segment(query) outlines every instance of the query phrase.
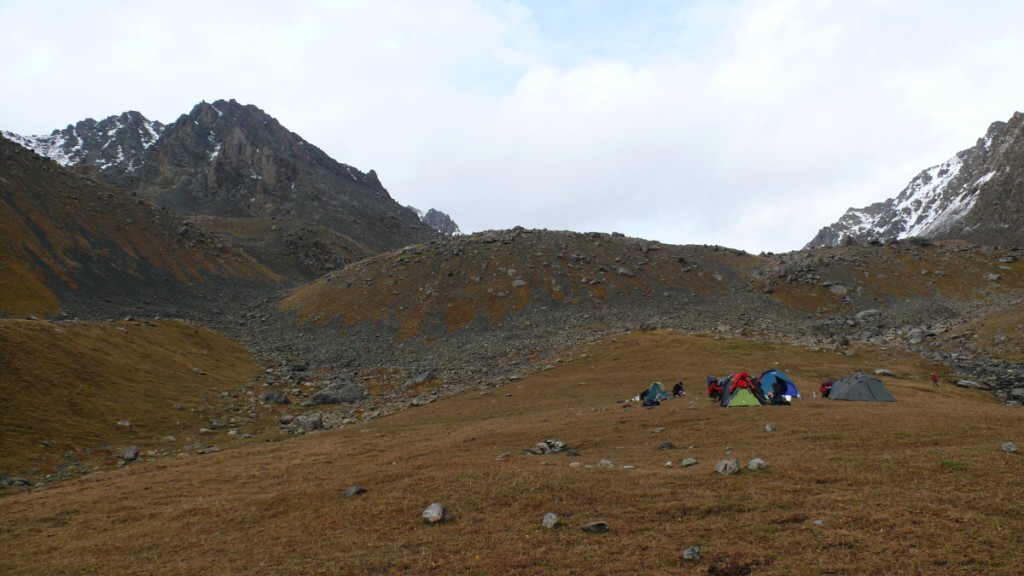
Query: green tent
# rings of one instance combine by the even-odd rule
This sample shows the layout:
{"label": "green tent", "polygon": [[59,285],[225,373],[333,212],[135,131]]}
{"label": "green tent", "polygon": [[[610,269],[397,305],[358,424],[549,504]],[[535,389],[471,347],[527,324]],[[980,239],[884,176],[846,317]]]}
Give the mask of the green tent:
{"label": "green tent", "polygon": [[763,405],[757,397],[749,388],[738,388],[730,395],[721,402],[721,407],[759,406]]}

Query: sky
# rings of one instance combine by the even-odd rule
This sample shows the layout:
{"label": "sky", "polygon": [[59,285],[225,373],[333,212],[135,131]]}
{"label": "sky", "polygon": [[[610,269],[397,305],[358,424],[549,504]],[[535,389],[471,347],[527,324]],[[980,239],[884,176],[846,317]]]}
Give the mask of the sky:
{"label": "sky", "polygon": [[200,102],[230,99],[257,106],[337,160],[366,172],[373,168],[393,198],[402,204],[448,212],[465,233],[519,226],[553,230],[613,232],[674,244],[717,244],[756,253],[796,251],[847,210],[896,196],[916,174],[974,145],[990,125],[1024,109],[1024,32],[1024,2],[1009,0],[349,0],[244,1],[0,0],[0,79],[0,129],[23,135],[45,134],[86,118],[98,119],[131,110],[168,124]]}

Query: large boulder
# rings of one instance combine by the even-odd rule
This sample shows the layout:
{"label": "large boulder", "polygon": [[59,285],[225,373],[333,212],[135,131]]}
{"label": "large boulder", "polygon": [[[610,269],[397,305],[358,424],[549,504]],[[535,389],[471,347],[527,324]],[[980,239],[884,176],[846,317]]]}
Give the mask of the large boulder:
{"label": "large boulder", "polygon": [[366,394],[363,388],[357,384],[346,379],[332,380],[326,387],[314,394],[309,404],[313,405],[340,404],[344,403],[348,404],[357,402],[365,398]]}

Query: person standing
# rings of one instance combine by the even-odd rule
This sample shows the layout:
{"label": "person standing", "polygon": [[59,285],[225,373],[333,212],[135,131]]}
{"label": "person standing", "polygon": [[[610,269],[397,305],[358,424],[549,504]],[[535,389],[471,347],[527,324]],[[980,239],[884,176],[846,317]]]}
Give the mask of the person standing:
{"label": "person standing", "polygon": [[938,388],[939,387],[938,378],[936,374],[932,373],[930,377],[932,383],[934,387]]}

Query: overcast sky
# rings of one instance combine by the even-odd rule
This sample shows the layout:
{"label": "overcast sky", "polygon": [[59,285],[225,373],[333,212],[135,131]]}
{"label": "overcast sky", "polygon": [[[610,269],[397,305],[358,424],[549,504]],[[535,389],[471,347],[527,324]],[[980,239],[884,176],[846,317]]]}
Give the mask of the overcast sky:
{"label": "overcast sky", "polygon": [[894,196],[919,172],[974,144],[991,123],[1024,109],[1024,3],[1019,0],[518,0],[152,1],[0,0],[0,51],[3,55],[0,128],[24,135],[43,134],[89,117],[98,119],[131,110],[168,124],[203,100],[231,99],[257,106],[336,159],[364,171],[373,169],[399,203],[447,211],[465,232],[516,227],[615,232],[677,244],[719,244],[753,252],[797,250],[845,211]]}

